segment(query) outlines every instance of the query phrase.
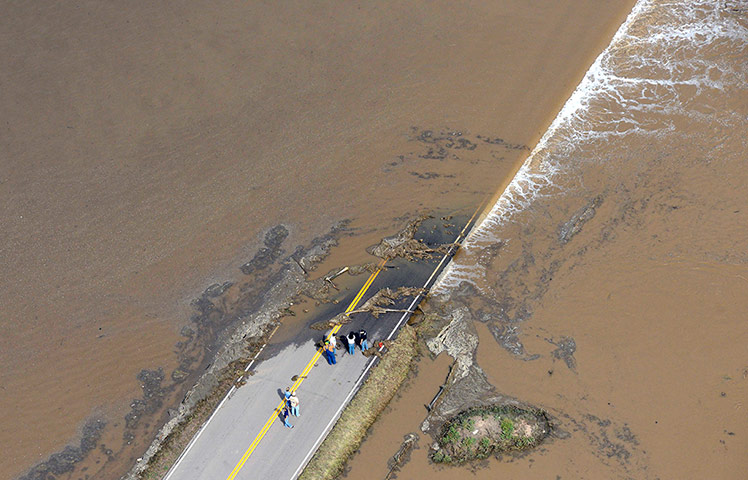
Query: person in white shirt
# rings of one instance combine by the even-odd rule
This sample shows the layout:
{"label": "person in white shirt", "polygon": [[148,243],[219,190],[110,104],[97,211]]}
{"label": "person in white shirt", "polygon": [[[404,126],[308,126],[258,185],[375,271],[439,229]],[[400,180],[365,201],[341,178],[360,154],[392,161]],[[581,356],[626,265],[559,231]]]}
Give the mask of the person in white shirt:
{"label": "person in white shirt", "polygon": [[355,333],[351,331],[348,335],[349,336],[345,337],[348,345],[348,350],[349,354],[353,355],[355,350],[356,340],[356,335]]}

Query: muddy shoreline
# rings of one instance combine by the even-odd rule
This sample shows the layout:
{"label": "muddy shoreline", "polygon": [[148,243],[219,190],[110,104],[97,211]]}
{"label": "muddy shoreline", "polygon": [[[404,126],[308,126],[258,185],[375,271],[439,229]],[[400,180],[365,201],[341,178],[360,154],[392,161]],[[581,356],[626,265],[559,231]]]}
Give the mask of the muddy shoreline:
{"label": "muddy shoreline", "polygon": [[[262,236],[261,245],[252,258],[239,266],[240,277],[211,284],[190,305],[193,312],[188,323],[179,331],[181,339],[174,345],[176,367],[143,369],[136,375],[142,395],[131,399],[129,411],[122,417],[107,421],[93,416],[85,424],[101,425],[96,432],[85,425],[81,431],[80,447],[75,443],[39,462],[21,476],[20,480],[34,480],[50,473],[57,475],[72,474],[80,464],[88,471],[90,465],[105,466],[110,463],[121,463],[127,455],[134,466],[123,478],[132,479],[143,473],[152,458],[163,459],[159,452],[163,443],[173,441],[172,431],[190,432],[195,422],[206,416],[241,375],[241,370],[284,316],[296,315],[294,305],[302,298],[317,305],[330,301],[330,284],[316,270],[319,265],[324,264],[332,249],[343,239],[355,237],[361,231],[351,227],[351,221],[340,221],[325,234],[315,238],[307,245],[288,249],[289,228],[282,223],[267,229]],[[409,155],[432,160],[471,158],[484,147],[493,152],[528,148],[517,144],[508,144],[503,139],[468,135],[461,132],[421,129],[413,127],[411,134],[418,148]],[[443,252],[447,245],[433,251],[412,239],[421,222],[429,215],[413,213],[414,220],[398,233],[370,246],[364,254],[388,258],[399,256],[414,260]],[[347,275],[357,275],[368,271],[366,264],[348,270]],[[123,429],[122,436],[118,438],[106,426]],[[403,156],[396,164],[410,160]],[[164,405],[179,405],[165,410]],[[395,219],[401,226],[404,218]],[[336,265],[330,273],[340,271]],[[141,445],[145,439],[150,445]]]}
{"label": "muddy shoreline", "polygon": [[[186,445],[192,435],[177,439],[174,431],[178,427],[181,433],[200,425],[225,395],[228,386],[241,387],[245,367],[269,339],[282,318],[294,314],[290,309],[303,296],[320,303],[331,302],[329,284],[322,279],[311,280],[310,275],[329,254],[342,236],[353,234],[347,227],[350,222],[344,221],[335,225],[328,234],[316,238],[306,247],[298,246],[292,254],[284,257],[282,245],[288,234],[285,226],[279,225],[266,232],[264,245],[252,260],[242,265],[240,269],[253,283],[252,288],[245,284],[233,305],[227,305],[233,284],[216,284],[208,288],[194,304],[198,312],[191,320],[197,327],[196,339],[210,338],[213,343],[204,347],[210,362],[193,387],[187,392],[176,413],[160,430],[155,440],[124,479],[159,478],[159,470],[169,466],[174,459],[164,454],[165,449],[174,449],[172,442]],[[194,416],[197,405],[201,406],[202,415]],[[215,325],[227,324],[217,333]],[[216,346],[220,346],[213,355],[209,356]],[[271,267],[278,264],[274,272]]]}
{"label": "muddy shoreline", "polygon": [[[433,357],[446,353],[453,361],[443,388],[429,405],[427,416],[421,425],[421,431],[431,436],[434,440],[438,439],[440,430],[457,416],[470,409],[502,407],[523,409],[529,411],[539,411],[537,406],[529,404],[523,400],[501,393],[495,385],[491,384],[477,360],[477,351],[480,338],[473,322],[486,321],[480,318],[488,312],[473,308],[472,303],[476,296],[475,290],[467,286],[463,290],[447,295],[430,296],[424,306],[424,326],[420,331],[424,343]],[[550,434],[554,435],[555,425],[552,419],[548,419]]]}
{"label": "muddy shoreline", "polygon": [[[137,375],[143,391],[142,398],[133,399],[130,411],[124,417],[123,447],[119,452],[101,442],[103,432],[107,425],[106,421],[93,418],[83,426],[80,446],[69,446],[35,466],[20,478],[24,480],[47,478],[47,474],[64,475],[73,472],[78,464],[87,462],[90,453],[104,453],[112,462],[137,435],[143,436],[142,425],[162,422],[162,426],[145,452],[139,456],[133,468],[122,479],[142,478],[153,458],[162,462],[166,459],[161,448],[172,446],[175,432],[187,432],[208,415],[232,385],[240,386],[244,367],[263,345],[282,318],[293,314],[290,308],[303,297],[319,303],[330,302],[329,285],[321,279],[312,279],[310,275],[344,236],[355,234],[348,228],[349,222],[341,221],[326,234],[316,238],[307,246],[299,246],[288,256],[284,244],[289,231],[282,224],[272,228],[264,235],[264,245],[252,259],[239,267],[244,276],[236,281],[210,285],[192,304],[195,312],[190,319],[190,325],[182,329],[183,340],[175,345],[179,361],[177,368],[167,373],[163,369],[143,370]],[[165,402],[180,392],[185,392],[178,408],[167,410],[161,420],[154,416],[161,411]],[[184,385],[193,385],[186,391]]]}
{"label": "muddy shoreline", "polygon": [[[281,225],[272,228],[265,235],[264,245],[250,262],[242,265],[241,271],[256,283],[258,279],[257,274],[278,263],[277,272],[267,275],[265,285],[257,288],[262,294],[262,302],[254,305],[246,297],[235,299],[233,303],[227,303],[234,285],[229,283],[211,285],[193,304],[198,312],[191,320],[199,328],[195,338],[218,338],[214,343],[222,346],[212,358],[206,351],[206,358],[213,359],[196,383],[186,394],[177,411],[161,429],[153,442],[124,479],[159,478],[164,474],[224,396],[229,388],[240,388],[247,374],[245,366],[251,363],[280,325],[279,321],[284,317],[296,315],[291,307],[303,301],[313,301],[317,305],[337,301],[332,298],[338,289],[332,279],[344,274],[355,276],[370,272],[373,264],[335,268],[325,274],[311,276],[322,262],[326,259],[342,237],[354,234],[348,227],[348,222],[340,222],[327,234],[314,240],[309,247],[299,247],[289,256],[282,258],[282,245],[288,231]],[[401,230],[367,249],[373,256],[388,260],[400,257],[410,261],[443,254],[451,244],[428,246],[415,236],[424,221],[434,217],[420,213]],[[416,295],[409,289],[392,293],[385,288],[366,302],[357,311],[367,311],[376,316],[382,313],[402,295]],[[201,326],[217,323],[227,317],[236,319],[223,322],[229,325],[224,332],[209,329],[200,333]],[[180,369],[189,367],[181,363]]]}

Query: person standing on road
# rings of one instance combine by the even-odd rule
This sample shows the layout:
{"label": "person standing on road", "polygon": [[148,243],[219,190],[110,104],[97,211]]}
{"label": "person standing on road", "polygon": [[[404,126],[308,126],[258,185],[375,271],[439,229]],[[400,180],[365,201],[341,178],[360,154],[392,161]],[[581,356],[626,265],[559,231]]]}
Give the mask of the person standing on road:
{"label": "person standing on road", "polygon": [[284,398],[286,402],[287,403],[292,394],[290,387],[287,387],[284,394]]}
{"label": "person standing on road", "polygon": [[335,350],[336,348],[335,344],[331,342],[328,347],[328,352],[330,360],[332,365],[336,364],[336,354]]}
{"label": "person standing on road", "polygon": [[297,417],[300,416],[299,413],[299,400],[295,393],[294,393],[290,396],[289,401],[289,407],[290,405],[291,414]]}
{"label": "person standing on road", "polygon": [[329,341],[332,345],[333,351],[337,348],[336,341],[336,337],[334,333],[329,333],[326,337],[326,341]]}
{"label": "person standing on road", "polygon": [[294,428],[294,426],[289,423],[288,418],[290,414],[288,406],[286,405],[283,409],[282,414],[281,412],[281,417],[283,420],[285,428],[286,427],[290,428]]}
{"label": "person standing on road", "polygon": [[333,365],[336,364],[336,360],[335,351],[334,347],[331,342],[327,341],[326,340],[324,350],[324,354],[325,354],[329,365]]}
{"label": "person standing on road", "polygon": [[331,363],[328,350],[330,344],[328,340],[324,340],[322,348],[322,353],[328,364],[329,366]]}
{"label": "person standing on road", "polygon": [[348,345],[348,353],[352,355],[354,354],[355,350],[356,341],[356,337],[355,333],[352,331],[349,333],[347,337],[345,337]]}
{"label": "person standing on road", "polygon": [[366,330],[362,329],[361,329],[358,334],[358,338],[360,347],[362,351],[363,352],[367,350],[368,350],[368,345],[367,334]]}

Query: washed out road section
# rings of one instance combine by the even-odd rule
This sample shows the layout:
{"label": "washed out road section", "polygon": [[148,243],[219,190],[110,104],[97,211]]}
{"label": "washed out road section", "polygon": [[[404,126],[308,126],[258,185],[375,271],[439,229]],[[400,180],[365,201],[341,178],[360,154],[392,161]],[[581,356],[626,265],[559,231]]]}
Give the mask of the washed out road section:
{"label": "washed out road section", "polygon": [[[269,345],[258,358],[244,386],[233,390],[198,434],[166,476],[165,480],[280,478],[294,478],[341,411],[351,392],[360,386],[360,379],[373,357],[365,357],[358,348],[352,356],[343,347],[337,350],[337,365],[328,365],[323,356],[319,356],[305,378],[299,380],[296,392],[300,400],[300,417],[290,417],[293,430],[284,426],[276,408],[282,400],[285,388],[294,384],[294,376],[301,375],[317,351],[317,346],[325,332],[304,328],[291,340]],[[357,302],[359,306],[383,287],[423,287],[446,262],[450,254],[416,262],[398,259],[388,262]],[[338,337],[363,328],[367,330],[371,345],[389,336],[405,314],[397,312],[376,317],[367,313],[353,314],[351,322],[340,329]],[[453,242],[468,219],[451,219],[449,224],[436,218],[423,222],[416,237],[431,245]],[[341,312],[352,305],[360,290],[356,289],[339,303]],[[272,416],[273,422],[248,455],[248,450]],[[403,299],[394,307],[406,309],[412,301],[412,297]],[[309,324],[324,320],[331,314],[327,311],[324,318],[313,318]]]}

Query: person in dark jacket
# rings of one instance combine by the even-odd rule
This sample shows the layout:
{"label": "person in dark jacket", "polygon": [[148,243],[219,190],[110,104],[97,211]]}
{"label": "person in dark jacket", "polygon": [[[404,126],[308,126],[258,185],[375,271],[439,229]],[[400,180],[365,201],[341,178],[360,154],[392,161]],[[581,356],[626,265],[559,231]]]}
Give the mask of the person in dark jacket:
{"label": "person in dark jacket", "polygon": [[358,334],[359,345],[362,351],[362,352],[368,350],[368,339],[366,330],[362,329],[361,329]]}
{"label": "person in dark jacket", "polygon": [[289,428],[293,428],[295,427],[289,423],[288,419],[290,415],[290,410],[288,406],[284,406],[282,413],[281,411],[281,417],[284,423],[284,426]]}

